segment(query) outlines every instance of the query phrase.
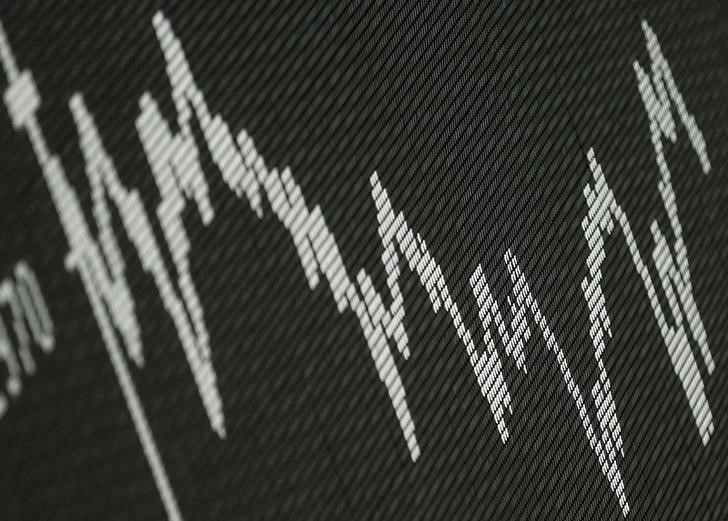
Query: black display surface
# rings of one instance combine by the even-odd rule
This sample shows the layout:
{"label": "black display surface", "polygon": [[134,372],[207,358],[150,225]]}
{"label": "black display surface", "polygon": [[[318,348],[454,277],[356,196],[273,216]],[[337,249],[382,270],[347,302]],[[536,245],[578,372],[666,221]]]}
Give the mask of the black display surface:
{"label": "black display surface", "polygon": [[[728,10],[721,2],[628,2],[319,4],[261,2],[97,3],[60,1],[0,4],[2,30],[18,68],[16,81],[4,53],[0,126],[0,279],[31,288],[19,264],[32,270],[52,321],[53,348],[44,349],[27,320],[34,370],[24,365],[15,309],[0,287],[0,389],[7,406],[0,420],[0,520],[453,519],[727,519],[728,506]],[[68,242],[82,222],[62,223],[69,201],[54,199],[49,181],[61,178],[33,145],[28,118],[37,118],[51,156],[56,156],[105,261],[103,230],[113,232],[138,326],[138,361],[117,323],[111,331],[123,360],[114,362],[98,310],[113,322],[109,302],[123,302],[120,287],[103,289],[91,266],[92,252]],[[164,196],[141,134],[151,127],[156,151],[164,132],[140,119],[150,98],[179,141],[176,152],[199,151],[195,161],[184,155],[168,172],[178,185]],[[178,42],[212,119],[204,122],[193,100],[187,135],[172,90],[183,67],[167,36]],[[401,333],[376,337],[375,292],[389,309],[395,278],[402,297]],[[154,273],[151,250],[140,247],[139,210],[120,210],[123,190],[137,193],[163,260]],[[120,182],[95,185],[86,168],[100,148],[81,144],[94,128]],[[125,367],[159,458],[153,460],[118,374]],[[170,241],[162,205],[181,195],[178,223],[190,242],[185,257],[178,234]],[[490,379],[501,374],[511,401],[499,431]],[[597,162],[617,206],[590,204],[584,189],[598,190]],[[233,156],[213,122],[225,121],[247,168],[235,170]],[[615,412],[606,414],[591,389],[606,374]],[[478,266],[504,321],[501,331],[493,309],[472,281]],[[597,220],[612,215],[614,229],[590,235],[583,227],[592,207]],[[309,224],[295,224],[293,186],[305,200]],[[664,107],[646,102],[640,87],[640,66]],[[583,289],[600,250],[600,293]],[[203,309],[210,359],[205,357],[193,310]],[[173,298],[159,288],[163,270],[185,311],[169,311]],[[391,232],[398,277],[381,261]],[[186,261],[196,297],[184,290],[179,264]],[[573,392],[578,386],[593,434],[590,438]],[[198,160],[206,188],[184,174]],[[695,324],[699,313],[712,362],[705,356]],[[705,169],[694,128],[699,129],[711,167]],[[164,470],[172,497],[165,497],[155,465]],[[287,193],[288,213],[276,206],[275,193]],[[31,86],[38,90],[40,106],[30,115]],[[617,467],[628,509],[621,504],[614,473]],[[662,150],[670,181],[667,186],[655,147]],[[608,329],[603,352],[596,356],[596,338]],[[408,243],[425,267],[412,269]],[[265,172],[246,161],[255,154],[265,162]],[[518,332],[529,331],[518,361]],[[663,233],[670,250],[653,253]],[[226,171],[241,176],[237,193]],[[639,253],[630,251],[626,221]],[[674,218],[687,255],[681,258]],[[104,200],[111,221],[99,219]],[[191,323],[196,341],[181,331]],[[659,41],[661,63],[649,35]]]}

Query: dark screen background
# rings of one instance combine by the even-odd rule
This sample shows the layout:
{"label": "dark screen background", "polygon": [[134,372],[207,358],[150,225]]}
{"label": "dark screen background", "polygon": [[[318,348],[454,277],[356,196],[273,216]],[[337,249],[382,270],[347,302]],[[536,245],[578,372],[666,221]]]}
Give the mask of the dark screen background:
{"label": "dark screen background", "polygon": [[[31,68],[43,100],[38,116],[51,147],[60,157],[91,221],[89,189],[68,99],[81,91],[125,186],[139,190],[151,217],[160,198],[134,125],[141,93],[151,91],[169,121],[177,121],[163,59],[150,19],[160,7],[168,17],[211,109],[224,115],[235,133],[245,127],[270,166],[290,167],[310,206],[319,204],[351,275],[364,266],[382,292],[387,288],[368,176],[376,170],[394,205],[428,243],[475,338],[483,335],[468,279],[479,262],[500,303],[512,290],[502,254],[511,247],[585,394],[597,377],[589,331],[588,309],[581,290],[588,250],[580,224],[587,208],[582,191],[591,178],[585,152],[592,146],[645,254],[651,248],[650,221],[667,218],[657,189],[658,171],[632,63],[650,64],[640,22],[644,17],[653,27],[688,107],[704,135],[713,170],[705,177],[683,127],[666,150],[689,257],[694,290],[717,367],[705,380],[717,432],[704,448],[627,248],[616,232],[607,243],[605,295],[614,333],[605,354],[626,445],[622,469],[633,519],[726,519],[728,515],[728,282],[726,271],[728,228],[728,10],[718,2],[631,2],[479,3],[287,4],[276,2],[92,3],[67,1],[2,3],[0,17],[21,68]],[[309,291],[294,245],[265,202],[262,221],[228,190],[206,151],[202,158],[217,217],[207,228],[190,205],[184,219],[192,244],[192,273],[202,301],[227,421],[228,439],[219,440],[210,428],[174,328],[120,223],[115,223],[141,325],[147,365],[132,374],[185,519],[622,519],[621,510],[590,448],[556,362],[535,327],[526,351],[529,374],[519,372],[497,343],[514,402],[510,441],[503,445],[462,346],[447,315],[432,313],[426,291],[406,268],[402,281],[412,357],[398,360],[423,455],[413,464],[354,313],[339,314],[326,284]],[[14,131],[6,110],[0,110],[0,275],[10,274],[16,261],[24,258],[37,274],[55,325],[56,351],[38,359],[38,370],[0,423],[0,518],[11,520],[157,520],[166,516],[78,274],[63,268],[68,245],[26,134]]]}

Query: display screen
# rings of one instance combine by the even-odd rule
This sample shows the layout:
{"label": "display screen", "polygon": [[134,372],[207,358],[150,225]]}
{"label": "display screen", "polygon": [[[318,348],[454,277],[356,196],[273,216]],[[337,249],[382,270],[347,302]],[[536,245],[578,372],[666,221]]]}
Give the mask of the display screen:
{"label": "display screen", "polygon": [[405,2],[62,2],[2,2],[0,10],[0,520],[476,520],[493,519],[728,520],[728,10],[722,2]]}

